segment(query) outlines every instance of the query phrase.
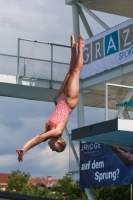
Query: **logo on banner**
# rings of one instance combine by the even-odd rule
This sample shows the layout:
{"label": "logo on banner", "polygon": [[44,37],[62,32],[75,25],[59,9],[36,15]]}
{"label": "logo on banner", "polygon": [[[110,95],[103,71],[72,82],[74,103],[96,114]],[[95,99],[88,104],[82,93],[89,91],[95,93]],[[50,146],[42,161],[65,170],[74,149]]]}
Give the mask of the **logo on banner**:
{"label": "logo on banner", "polygon": [[90,154],[88,155],[92,158],[102,155],[104,151],[104,144],[98,143],[92,143],[94,142],[90,143],[86,142],[87,143],[81,143],[81,151],[85,152],[83,153]]}
{"label": "logo on banner", "polygon": [[133,24],[130,25],[125,28],[120,29],[120,37],[121,35],[120,40],[120,45],[121,53],[119,55],[119,59],[122,60],[122,59],[127,57],[131,55],[132,53],[133,55],[133,46],[132,48],[133,40]]}
{"label": "logo on banner", "polygon": [[105,45],[104,50],[105,48],[105,56],[108,56],[115,53],[119,51],[118,38],[118,31],[116,31],[110,34],[105,36]]}
{"label": "logo on banner", "polygon": [[133,54],[133,46],[132,48],[133,40],[133,24],[131,24],[127,26],[111,33],[107,35],[92,42],[85,45],[83,56],[84,56],[84,64],[88,64],[95,61],[119,52],[119,60],[121,60],[125,57],[127,57]]}

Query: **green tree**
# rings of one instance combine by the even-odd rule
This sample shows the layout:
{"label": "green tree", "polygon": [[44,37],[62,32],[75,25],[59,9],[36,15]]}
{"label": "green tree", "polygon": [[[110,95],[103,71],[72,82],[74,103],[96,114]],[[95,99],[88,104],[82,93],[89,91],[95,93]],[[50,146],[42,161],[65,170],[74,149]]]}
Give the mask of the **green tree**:
{"label": "green tree", "polygon": [[37,186],[34,185],[29,182],[30,177],[30,173],[20,172],[22,171],[18,170],[16,171],[12,171],[12,173],[13,174],[9,175],[7,184],[8,186],[6,190],[8,192],[12,193],[23,194],[32,196],[45,197],[50,197],[52,196],[47,188],[44,188],[40,190]]}
{"label": "green tree", "polygon": [[59,179],[58,184],[58,185],[53,186],[50,190],[54,192],[53,197],[53,198],[57,198],[59,200],[87,200],[87,197],[85,193],[84,189],[79,188],[79,182],[77,181],[72,181],[71,176],[69,175],[67,175],[61,179]]}
{"label": "green tree", "polygon": [[[18,170],[16,171],[12,171],[12,173],[8,178],[8,183],[7,181],[8,186],[6,191],[8,192],[20,194],[25,194],[25,195],[41,197],[58,199],[59,200],[88,200],[88,199],[84,190],[84,189],[79,188],[79,182],[77,181],[72,181],[71,176],[68,174],[61,179],[59,179],[58,184],[57,184],[49,189],[48,188],[44,188],[40,189],[36,186],[30,183],[30,173],[20,172],[22,171]],[[116,186],[109,187],[105,187],[94,189],[93,190],[97,200],[125,200],[130,199],[130,185],[123,185],[125,186],[120,186],[114,187]]]}
{"label": "green tree", "polygon": [[[80,188],[79,187],[79,182],[77,181],[73,181],[71,180],[71,176],[65,176],[64,178],[59,180],[59,185],[56,185],[51,188],[55,193],[53,197],[58,199],[59,200],[88,200],[88,199],[84,190]],[[94,189],[93,189],[95,196],[97,200],[125,200],[130,199],[130,185],[125,185],[121,186],[117,186],[105,187]]]}
{"label": "green tree", "polygon": [[29,188],[28,185],[29,177],[30,179],[30,174],[28,173],[22,172],[19,170],[15,171],[12,171],[12,174],[8,176],[8,180],[7,185],[8,185],[7,190],[7,192],[10,192],[22,194],[28,193],[27,192]]}
{"label": "green tree", "polygon": [[130,199],[130,185],[124,185],[122,186],[118,186],[104,187],[96,189],[94,189],[94,191],[95,195],[98,200],[125,200]]}

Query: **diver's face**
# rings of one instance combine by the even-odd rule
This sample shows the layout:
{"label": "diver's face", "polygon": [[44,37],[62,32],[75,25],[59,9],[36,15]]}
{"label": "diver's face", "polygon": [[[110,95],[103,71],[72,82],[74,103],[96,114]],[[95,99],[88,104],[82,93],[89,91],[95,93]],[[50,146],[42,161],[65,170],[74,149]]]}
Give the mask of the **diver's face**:
{"label": "diver's face", "polygon": [[50,148],[51,148],[52,151],[58,151],[56,152],[60,151],[61,145],[61,143],[59,139],[58,140],[53,138],[51,138],[48,143]]}

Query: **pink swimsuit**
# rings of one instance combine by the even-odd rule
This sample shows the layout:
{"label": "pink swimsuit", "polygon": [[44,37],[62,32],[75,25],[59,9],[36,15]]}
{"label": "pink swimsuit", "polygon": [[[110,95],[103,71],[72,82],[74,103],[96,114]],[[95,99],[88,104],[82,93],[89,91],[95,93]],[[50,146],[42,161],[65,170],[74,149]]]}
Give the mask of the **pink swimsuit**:
{"label": "pink swimsuit", "polygon": [[48,127],[51,128],[56,124],[64,121],[64,120],[66,116],[66,115],[71,113],[73,109],[69,108],[65,101],[65,94],[62,94],[59,98],[57,104],[57,105],[54,111],[48,120],[46,122],[45,127],[46,131]]}

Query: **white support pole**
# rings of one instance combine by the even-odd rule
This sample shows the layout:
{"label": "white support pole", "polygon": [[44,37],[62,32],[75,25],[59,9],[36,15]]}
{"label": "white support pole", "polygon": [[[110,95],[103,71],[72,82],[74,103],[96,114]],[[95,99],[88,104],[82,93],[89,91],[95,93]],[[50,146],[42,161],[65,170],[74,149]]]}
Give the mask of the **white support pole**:
{"label": "white support pole", "polygon": [[[85,125],[84,120],[84,112],[83,99],[83,95],[81,90],[79,93],[79,102],[77,106],[77,113],[78,123],[78,127],[81,127]],[[85,188],[86,193],[89,200],[96,200],[96,199],[92,190],[93,189],[87,188]]]}
{"label": "white support pole", "polygon": [[106,83],[105,86],[105,121],[109,120],[108,119],[108,83]]}
{"label": "white support pole", "polygon": [[73,31],[75,39],[75,42],[78,42],[79,34],[80,34],[79,21],[79,20],[78,5],[74,4],[72,4],[72,9],[73,23]]}
{"label": "white support pole", "polygon": [[77,112],[78,116],[77,114],[78,123],[78,127],[81,127],[85,125],[84,120],[84,113],[83,100],[83,95],[81,90],[79,93],[79,101],[77,106],[77,110],[78,114]]}
{"label": "white support pole", "polygon": [[74,156],[76,160],[77,165],[79,166],[80,165],[79,160],[79,158],[76,151],[72,141],[71,138],[71,137],[68,131],[67,127],[66,126],[65,130],[68,140],[73,152]]}
{"label": "white support pole", "polygon": [[[79,35],[80,35],[79,21],[79,17],[78,4],[77,6],[74,2],[72,5],[73,24],[73,29],[74,33],[73,31],[75,38],[75,42],[78,42]],[[77,110],[78,124],[79,128],[81,126],[84,126],[84,114],[83,103],[83,99],[82,92],[79,92],[79,102],[77,106]],[[92,190],[92,189],[87,188],[85,189],[88,199],[91,200],[96,200],[96,199]]]}
{"label": "white support pole", "polygon": [[80,16],[85,28],[87,33],[90,38],[91,36],[92,38],[93,34],[89,25],[82,10],[83,9],[79,8],[79,12]]}
{"label": "white support pole", "polygon": [[51,45],[51,78],[50,87],[52,90],[53,87],[53,83],[52,85],[53,81],[52,83],[53,79],[53,45]]}
{"label": "white support pole", "polygon": [[87,8],[81,3],[77,2],[78,5],[82,8],[94,19],[106,30],[110,28],[108,25],[107,25],[99,18],[90,10]]}
{"label": "white support pole", "polygon": [[18,38],[18,42],[17,55],[17,72],[16,81],[18,84],[19,72],[19,60],[20,54],[19,56],[20,52],[20,38]]}

